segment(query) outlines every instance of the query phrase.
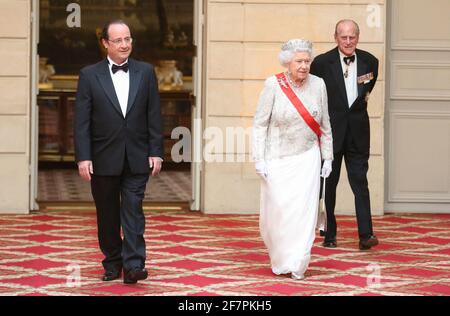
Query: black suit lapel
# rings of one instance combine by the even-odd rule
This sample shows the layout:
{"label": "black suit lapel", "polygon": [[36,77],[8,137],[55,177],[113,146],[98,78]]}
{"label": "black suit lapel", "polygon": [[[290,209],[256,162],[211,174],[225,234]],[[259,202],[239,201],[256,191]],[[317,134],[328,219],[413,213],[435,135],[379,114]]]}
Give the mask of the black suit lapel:
{"label": "black suit lapel", "polygon": [[107,61],[105,59],[105,62],[101,64],[101,70],[97,73],[97,77],[100,84],[104,90],[109,100],[110,100],[114,107],[119,113],[123,118],[123,115],[118,98],[116,94],[113,82],[109,70]]}
{"label": "black suit lapel", "polygon": [[336,47],[334,54],[335,55],[331,61],[329,62],[332,64],[331,67],[333,74],[338,86],[338,89],[345,102],[344,104],[346,104],[348,109],[348,101],[345,84],[340,57],[338,49]]}
{"label": "black suit lapel", "polygon": [[136,64],[134,60],[130,59],[129,61],[130,81],[129,96],[127,105],[127,109],[126,113],[128,114],[132,107],[133,107],[136,96],[139,89],[140,84],[142,77],[142,73],[140,69],[138,69]]}

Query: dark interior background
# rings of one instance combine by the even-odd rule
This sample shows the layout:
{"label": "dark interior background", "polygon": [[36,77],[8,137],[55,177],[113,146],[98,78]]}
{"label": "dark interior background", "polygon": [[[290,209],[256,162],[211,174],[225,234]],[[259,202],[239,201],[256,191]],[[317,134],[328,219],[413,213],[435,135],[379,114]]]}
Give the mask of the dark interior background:
{"label": "dark interior background", "polygon": [[[178,69],[186,76],[192,76],[192,60],[194,49],[192,44],[193,34],[193,0],[78,0],[40,0],[40,31],[39,56],[48,58],[48,64],[52,64],[56,71],[56,75],[77,75],[80,69],[86,65],[95,63],[103,58],[97,35],[107,21],[114,19],[121,19],[127,22],[131,27],[134,49],[131,57],[157,65],[160,60],[176,60]],[[72,13],[65,10],[70,3],[79,3],[81,10],[81,28],[67,26],[67,17]]]}

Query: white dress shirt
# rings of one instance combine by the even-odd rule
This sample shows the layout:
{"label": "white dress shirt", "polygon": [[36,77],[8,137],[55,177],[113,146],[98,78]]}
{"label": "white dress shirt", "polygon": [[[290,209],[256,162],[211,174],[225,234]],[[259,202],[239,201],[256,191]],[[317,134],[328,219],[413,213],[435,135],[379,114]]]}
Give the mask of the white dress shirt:
{"label": "white dress shirt", "polygon": [[[124,117],[126,116],[126,112],[128,103],[129,89],[130,84],[129,79],[129,71],[127,72],[120,70],[113,74],[112,69],[113,64],[117,64],[112,61],[108,55],[109,64],[109,68],[112,79],[117,97]],[[128,62],[128,58],[125,62],[117,66],[120,66]]]}
{"label": "white dress shirt", "polygon": [[339,52],[343,73],[344,74],[346,74],[345,73],[348,67],[348,75],[346,79],[344,75],[344,78],[344,80],[347,94],[348,104],[350,108],[354,102],[357,98],[358,97],[357,74],[357,57],[355,53],[355,61],[351,63],[347,66],[343,59],[345,57],[347,57],[341,52]]}

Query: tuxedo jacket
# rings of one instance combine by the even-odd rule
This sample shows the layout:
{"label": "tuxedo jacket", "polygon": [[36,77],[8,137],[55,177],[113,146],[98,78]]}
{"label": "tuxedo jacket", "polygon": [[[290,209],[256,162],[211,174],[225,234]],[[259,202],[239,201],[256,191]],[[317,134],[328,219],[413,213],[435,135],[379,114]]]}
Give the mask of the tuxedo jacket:
{"label": "tuxedo jacket", "polygon": [[356,49],[357,61],[357,78],[371,73],[374,77],[369,81],[358,83],[358,97],[350,107],[348,102],[340,56],[337,46],[335,49],[320,55],[315,58],[311,66],[311,73],[322,78],[325,82],[327,90],[328,100],[328,106],[333,138],[333,148],[335,153],[340,152],[342,148],[347,131],[348,129],[351,134],[355,144],[358,150],[363,153],[369,153],[370,145],[370,129],[369,118],[367,110],[369,95],[373,89],[378,76],[378,59],[371,54],[362,50]]}
{"label": "tuxedo jacket", "polygon": [[92,160],[94,174],[107,176],[118,175],[122,173],[126,156],[132,173],[149,173],[148,157],[163,157],[163,139],[159,92],[155,73],[152,65],[134,60],[129,57],[129,94],[126,114],[124,118],[114,87],[109,68],[107,59],[96,64],[85,67],[80,72],[76,96],[74,122],[75,161]]}

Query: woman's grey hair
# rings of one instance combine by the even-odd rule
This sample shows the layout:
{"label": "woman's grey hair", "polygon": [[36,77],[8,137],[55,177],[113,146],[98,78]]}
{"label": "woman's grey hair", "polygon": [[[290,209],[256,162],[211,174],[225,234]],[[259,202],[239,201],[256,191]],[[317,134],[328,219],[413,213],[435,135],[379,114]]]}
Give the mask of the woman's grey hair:
{"label": "woman's grey hair", "polygon": [[291,39],[282,45],[281,50],[278,57],[280,62],[282,66],[286,67],[290,63],[297,52],[307,52],[312,59],[313,55],[313,45],[310,41],[302,39]]}

